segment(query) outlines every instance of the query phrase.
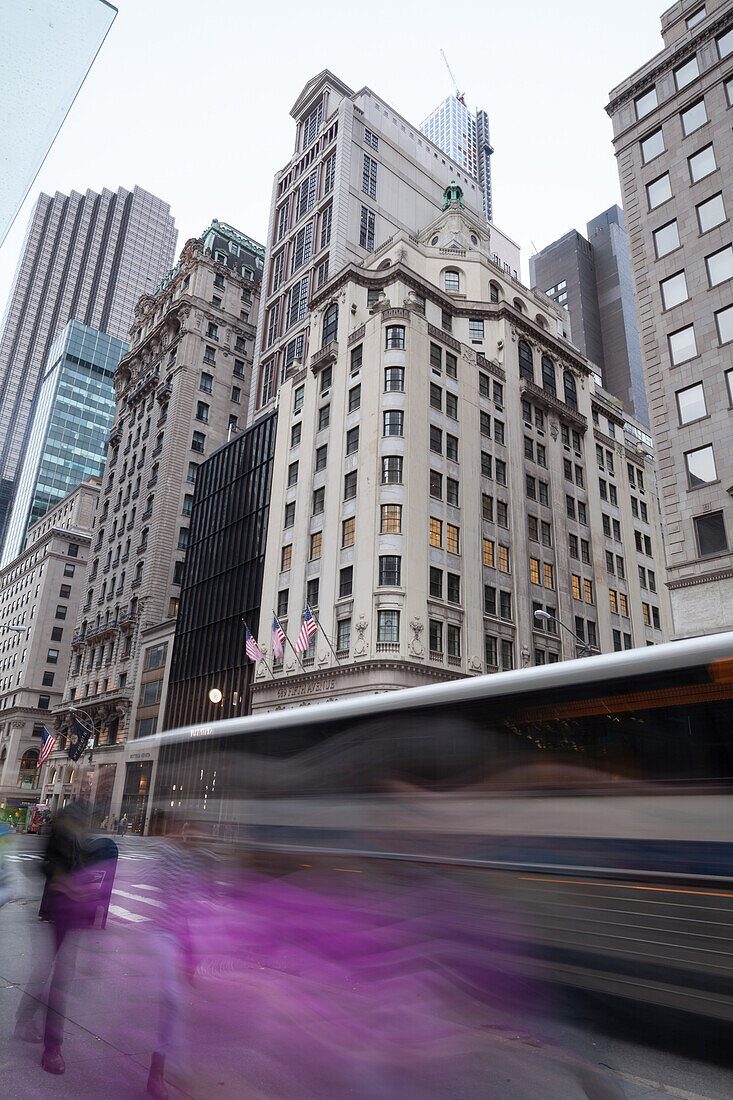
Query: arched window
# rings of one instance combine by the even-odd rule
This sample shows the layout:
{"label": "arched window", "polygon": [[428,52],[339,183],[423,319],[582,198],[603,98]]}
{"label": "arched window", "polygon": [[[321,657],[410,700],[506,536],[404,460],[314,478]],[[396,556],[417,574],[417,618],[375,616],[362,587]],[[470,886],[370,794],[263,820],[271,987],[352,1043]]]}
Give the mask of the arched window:
{"label": "arched window", "polygon": [[34,749],[28,749],[24,754],[21,760],[18,778],[18,786],[24,789],[34,789],[38,781],[38,750]]}
{"label": "arched window", "polygon": [[490,301],[493,303],[498,303],[501,298],[501,291],[499,285],[492,281],[489,284],[489,291]]}
{"label": "arched window", "polygon": [[537,324],[542,328],[546,330],[547,328],[547,323],[545,317],[542,315],[538,314],[535,319]]}
{"label": "arched window", "polygon": [[521,300],[515,298],[513,302],[514,308],[518,310],[521,314],[524,310],[524,306]]}
{"label": "arched window", "polygon": [[390,267],[392,262],[389,258],[384,260],[378,266],[378,270],[384,270]]}
{"label": "arched window", "polygon": [[572,373],[566,369],[563,375],[565,403],[570,407],[577,410],[577,389],[575,379]]}
{"label": "arched window", "polygon": [[444,287],[446,291],[451,291],[456,292],[460,290],[460,273],[456,270],[448,270],[444,272]]}
{"label": "arched window", "polygon": [[519,368],[520,377],[525,378],[534,382],[533,361],[533,356],[531,347],[526,341],[520,340],[518,346]]}
{"label": "arched window", "polygon": [[547,392],[555,396],[557,396],[555,372],[555,367],[553,362],[547,355],[542,355],[542,375],[543,389]]}
{"label": "arched window", "polygon": [[337,339],[338,317],[338,306],[336,302],[329,306],[324,315],[323,332],[322,347],[325,347]]}

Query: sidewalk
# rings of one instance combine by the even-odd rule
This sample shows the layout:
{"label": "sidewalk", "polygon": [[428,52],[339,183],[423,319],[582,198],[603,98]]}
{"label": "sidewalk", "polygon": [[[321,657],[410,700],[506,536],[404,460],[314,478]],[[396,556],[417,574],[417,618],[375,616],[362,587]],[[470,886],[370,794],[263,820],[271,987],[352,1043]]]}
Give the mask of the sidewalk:
{"label": "sidewalk", "polygon": [[[217,903],[208,923],[207,950],[199,959],[193,986],[183,985],[183,1043],[170,1057],[166,1073],[171,1100],[346,1100],[576,1100],[625,1096],[632,1100],[659,1096],[658,1091],[627,1083],[607,1088],[595,1077],[591,1093],[582,1084],[588,1067],[568,1053],[503,1021],[496,1013],[460,994],[438,973],[429,973],[418,955],[413,962],[409,944],[400,943],[389,954],[387,978],[365,981],[352,977],[329,945],[328,957],[314,959],[320,929],[307,926],[309,894],[302,890],[300,922],[306,921],[305,935],[294,934],[283,917],[295,887],[290,883],[264,887],[265,897],[276,897],[271,909],[253,894],[248,905]],[[147,928],[151,900],[144,893],[136,860],[121,861],[114,900],[121,915],[110,919],[106,931],[83,932],[76,981],[68,1003],[68,1021],[63,1051],[68,1071],[60,1078],[45,1073],[40,1066],[42,1047],[11,1039],[15,1015],[35,947],[46,930],[37,920],[38,883],[25,879],[31,895],[0,910],[0,1074],[4,1095],[33,1099],[51,1097],[123,1100],[144,1098],[150,1055],[155,1043],[159,982],[155,943]],[[341,924],[331,935],[343,936],[346,951],[355,934],[338,910]],[[270,920],[279,922],[273,950],[263,950]],[[376,952],[378,968],[385,964],[385,951]]]}

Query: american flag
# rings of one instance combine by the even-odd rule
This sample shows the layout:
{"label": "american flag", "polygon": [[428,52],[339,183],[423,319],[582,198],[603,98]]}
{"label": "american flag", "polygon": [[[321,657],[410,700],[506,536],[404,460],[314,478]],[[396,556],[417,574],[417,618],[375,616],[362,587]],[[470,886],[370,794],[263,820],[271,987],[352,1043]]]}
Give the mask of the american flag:
{"label": "american flag", "polygon": [[286,636],[276,615],[273,620],[273,627],[272,631],[273,639],[273,652],[276,659],[282,658],[284,650],[284,644]]}
{"label": "american flag", "polygon": [[263,659],[264,655],[257,644],[248,627],[245,624],[246,639],[245,650],[247,655],[252,661],[256,662]]}
{"label": "american flag", "polygon": [[47,760],[51,753],[56,748],[57,740],[44,726],[42,733],[42,742],[37,766],[40,767]]}
{"label": "american flag", "polygon": [[296,642],[294,648],[297,653],[305,652],[309,647],[311,638],[317,631],[317,625],[312,615],[310,608],[306,605],[303,623]]}

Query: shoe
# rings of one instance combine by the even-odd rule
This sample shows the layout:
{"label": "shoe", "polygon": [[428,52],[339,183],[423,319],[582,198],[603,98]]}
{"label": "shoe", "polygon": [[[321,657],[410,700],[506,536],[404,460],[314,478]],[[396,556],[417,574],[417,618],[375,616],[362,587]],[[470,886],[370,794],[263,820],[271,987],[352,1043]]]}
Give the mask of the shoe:
{"label": "shoe", "polygon": [[165,1084],[163,1075],[165,1058],[161,1053],[153,1053],[151,1060],[151,1065],[147,1085],[147,1093],[155,1100],[168,1100],[168,1091]]}
{"label": "shoe", "polygon": [[42,1068],[47,1072],[57,1075],[61,1075],[65,1073],[65,1064],[60,1049],[45,1049],[41,1062]]}
{"label": "shoe", "polygon": [[39,1043],[43,1041],[43,1035],[37,1026],[31,1021],[17,1021],[14,1029],[13,1036],[15,1039],[30,1043]]}

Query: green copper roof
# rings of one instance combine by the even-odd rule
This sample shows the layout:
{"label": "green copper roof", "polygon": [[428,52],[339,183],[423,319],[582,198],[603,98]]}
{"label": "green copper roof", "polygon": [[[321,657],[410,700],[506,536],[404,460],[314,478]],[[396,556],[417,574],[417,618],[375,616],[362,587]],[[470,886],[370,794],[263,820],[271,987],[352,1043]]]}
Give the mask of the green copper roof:
{"label": "green copper roof", "polygon": [[265,252],[265,248],[244,234],[238,231],[226,223],[219,222],[217,219],[213,219],[210,225],[203,233],[201,237],[204,249],[209,246],[208,241],[209,236],[216,233],[225,238],[231,240],[235,243],[247,249],[254,255],[264,260]]}
{"label": "green copper roof", "polygon": [[464,205],[463,200],[463,191],[461,187],[456,184],[454,179],[449,186],[445,190],[444,195],[443,212],[453,203],[457,201],[463,209]]}

